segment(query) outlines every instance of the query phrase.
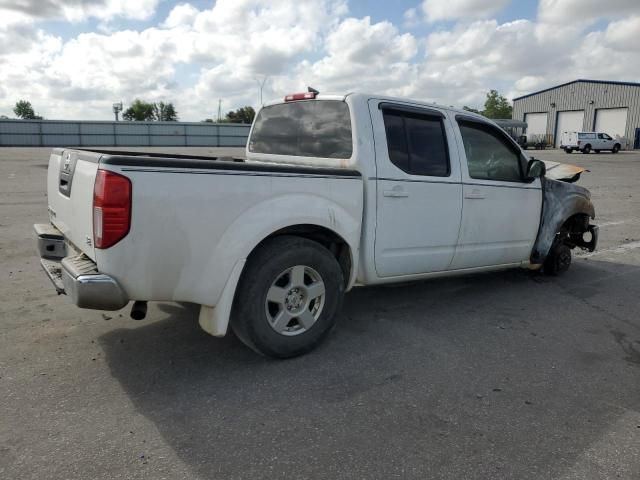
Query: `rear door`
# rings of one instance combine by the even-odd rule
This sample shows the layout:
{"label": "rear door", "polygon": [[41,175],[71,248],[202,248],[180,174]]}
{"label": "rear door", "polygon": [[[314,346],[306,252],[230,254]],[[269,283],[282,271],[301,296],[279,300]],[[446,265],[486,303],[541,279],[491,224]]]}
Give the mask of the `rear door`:
{"label": "rear door", "polygon": [[409,275],[447,270],[452,261],[459,232],[462,207],[462,188],[458,155],[451,125],[445,111],[410,105],[370,100],[369,107],[373,122],[377,170],[376,186],[377,190],[376,232],[374,249],[376,273],[381,277]]}
{"label": "rear door", "polygon": [[542,206],[542,195],[540,178],[531,183],[524,182],[525,159],[520,150],[500,128],[474,118],[459,116],[456,120],[458,127],[456,134],[464,157],[462,170],[463,190],[463,214],[458,244],[451,268],[459,269],[519,263],[529,259],[539,226]]}

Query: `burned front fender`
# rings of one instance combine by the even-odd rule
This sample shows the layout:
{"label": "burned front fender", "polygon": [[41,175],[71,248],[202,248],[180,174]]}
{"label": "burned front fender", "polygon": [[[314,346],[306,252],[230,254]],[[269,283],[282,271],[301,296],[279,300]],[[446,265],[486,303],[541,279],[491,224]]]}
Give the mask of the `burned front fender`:
{"label": "burned front fender", "polygon": [[[536,264],[543,263],[557,235],[568,220],[577,215],[581,215],[591,219],[595,218],[595,210],[590,198],[590,192],[586,189],[574,184],[542,177],[543,197],[543,207],[540,226],[531,257],[531,263]],[[588,220],[586,221],[584,232],[589,230]]]}

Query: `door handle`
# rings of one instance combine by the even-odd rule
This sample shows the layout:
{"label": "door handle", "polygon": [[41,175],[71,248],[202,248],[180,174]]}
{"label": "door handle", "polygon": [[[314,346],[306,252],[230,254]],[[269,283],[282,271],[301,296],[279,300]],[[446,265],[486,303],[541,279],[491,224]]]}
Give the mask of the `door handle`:
{"label": "door handle", "polygon": [[400,189],[393,189],[391,190],[384,190],[383,192],[383,196],[386,197],[397,198],[401,198],[408,197],[409,195],[407,191]]}
{"label": "door handle", "polygon": [[478,190],[473,190],[473,191],[466,193],[465,192],[464,198],[467,199],[485,199],[486,195],[480,191]]}

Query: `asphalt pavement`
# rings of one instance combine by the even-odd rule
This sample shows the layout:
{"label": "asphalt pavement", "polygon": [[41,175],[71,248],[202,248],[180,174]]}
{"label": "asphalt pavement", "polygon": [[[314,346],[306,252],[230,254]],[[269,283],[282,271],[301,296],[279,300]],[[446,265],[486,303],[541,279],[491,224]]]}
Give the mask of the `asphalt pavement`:
{"label": "asphalt pavement", "polygon": [[[337,329],[317,351],[294,360],[276,361],[259,357],[230,334],[222,339],[212,338],[197,327],[197,309],[172,303],[150,304],[147,319],[135,323],[127,312],[82,311],[54,292],[37,259],[31,225],[47,221],[46,180],[47,149],[4,149],[0,151],[0,478],[13,479],[489,479],[639,479],[640,467],[640,153],[569,155],[556,151],[529,152],[539,158],[574,163],[591,169],[579,182],[591,190],[601,231],[600,250],[594,254],[580,254],[567,274],[556,279],[522,270],[355,290],[347,296]],[[189,149],[191,153],[218,154],[218,149]]]}

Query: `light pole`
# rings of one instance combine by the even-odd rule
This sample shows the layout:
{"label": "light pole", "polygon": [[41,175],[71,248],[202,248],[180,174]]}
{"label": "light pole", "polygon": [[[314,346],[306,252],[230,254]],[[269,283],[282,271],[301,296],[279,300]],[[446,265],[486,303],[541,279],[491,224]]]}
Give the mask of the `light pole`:
{"label": "light pole", "polygon": [[114,103],[112,106],[113,111],[115,116],[115,120],[116,122],[119,121],[119,114],[123,109],[123,103],[121,102],[117,103]]}
{"label": "light pole", "polygon": [[260,89],[260,106],[264,105],[263,104],[263,93],[264,87],[269,78],[269,77],[265,75],[261,82],[258,78],[255,78],[255,80],[258,84]]}

